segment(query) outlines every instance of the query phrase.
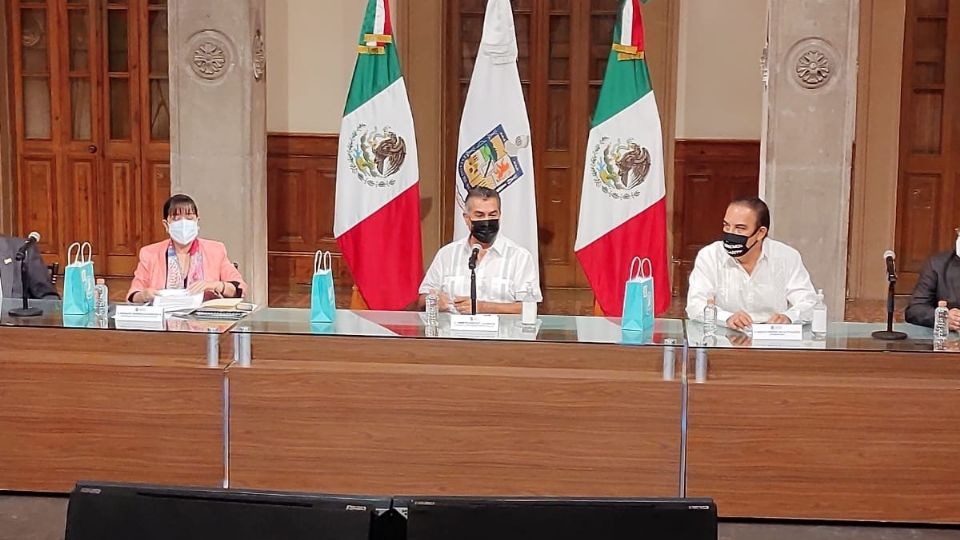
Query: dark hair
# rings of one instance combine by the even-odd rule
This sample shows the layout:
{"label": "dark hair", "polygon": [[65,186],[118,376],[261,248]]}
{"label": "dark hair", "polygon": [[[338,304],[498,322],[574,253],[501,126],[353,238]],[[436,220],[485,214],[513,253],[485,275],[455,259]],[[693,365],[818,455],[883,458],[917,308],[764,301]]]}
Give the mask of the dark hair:
{"label": "dark hair", "polygon": [[737,199],[731,202],[729,206],[740,206],[745,207],[753,211],[757,219],[757,228],[764,227],[769,231],[770,227],[770,212],[768,206],[764,201],[757,197],[746,197]]}
{"label": "dark hair", "polygon": [[490,188],[482,186],[478,186],[468,189],[464,202],[465,209],[471,199],[496,199],[499,208],[501,205],[501,198],[499,192]]}
{"label": "dark hair", "polygon": [[163,219],[169,219],[171,216],[178,215],[182,213],[189,213],[198,214],[198,209],[194,200],[189,196],[182,194],[175,194],[168,199],[163,206]]}

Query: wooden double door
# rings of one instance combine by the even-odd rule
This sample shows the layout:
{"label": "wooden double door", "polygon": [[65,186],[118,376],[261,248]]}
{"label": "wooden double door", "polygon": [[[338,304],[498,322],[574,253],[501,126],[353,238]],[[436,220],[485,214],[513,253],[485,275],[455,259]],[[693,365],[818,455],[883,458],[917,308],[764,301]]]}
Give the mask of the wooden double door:
{"label": "wooden double door", "polygon": [[11,0],[7,1],[11,58],[11,93],[14,109],[16,221],[20,235],[36,230],[42,235],[40,247],[46,260],[65,263],[67,245],[78,240],[92,243],[98,275],[132,276],[140,246],[164,238],[160,208],[170,192],[170,102],[166,0]]}
{"label": "wooden double door", "polygon": [[[534,158],[542,280],[547,290],[570,289],[588,290],[589,285],[575,257],[574,248],[577,231],[583,170],[591,119],[604,77],[621,0],[512,0],[512,4],[519,52],[518,67],[531,126]],[[448,50],[444,91],[445,124],[444,171],[455,171],[457,132],[482,34],[486,0],[463,0],[450,3],[447,9],[447,28],[445,40]],[[643,6],[649,41],[659,43],[660,23],[667,20],[668,1]],[[452,183],[443,181],[443,206],[452,210],[445,215],[443,237],[451,238],[454,221],[461,218],[452,211],[455,196]],[[664,86],[655,81],[656,90],[663,90]],[[664,77],[658,70],[653,75]]]}
{"label": "wooden double door", "polygon": [[913,288],[925,261],[931,254],[953,248],[955,239],[954,229],[960,226],[960,0],[909,0],[907,3],[901,104],[900,165],[898,188],[897,249],[902,281],[901,292],[908,292]]}

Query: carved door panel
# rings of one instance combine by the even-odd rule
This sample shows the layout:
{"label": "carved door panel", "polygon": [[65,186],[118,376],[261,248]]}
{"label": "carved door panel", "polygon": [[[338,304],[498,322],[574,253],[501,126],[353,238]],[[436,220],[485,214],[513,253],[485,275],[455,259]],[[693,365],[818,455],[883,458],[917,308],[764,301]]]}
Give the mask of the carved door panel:
{"label": "carved door panel", "polygon": [[953,247],[954,228],[960,225],[960,0],[917,0],[907,2],[901,106],[900,169],[898,185],[897,246],[901,278],[900,292],[906,293],[914,287],[923,264],[930,255]]}
{"label": "carved door panel", "polygon": [[169,86],[167,82],[166,0],[11,0],[12,83],[16,114],[15,135],[18,156],[16,189],[19,233],[37,230],[42,234],[41,250],[47,260],[65,262],[66,246],[73,241],[91,241],[98,273],[116,276],[132,276],[140,246],[162,237],[159,213],[163,201],[169,194]]}
{"label": "carved door panel", "polygon": [[56,44],[50,38],[56,17],[46,2],[23,3],[15,1],[10,8],[12,60],[11,64],[15,110],[17,169],[18,173],[15,188],[19,198],[18,228],[22,235],[35,230],[41,232],[40,250],[46,254],[57,254],[63,237],[58,216],[61,211],[58,154],[61,136],[57,119],[60,90],[58,86]]}

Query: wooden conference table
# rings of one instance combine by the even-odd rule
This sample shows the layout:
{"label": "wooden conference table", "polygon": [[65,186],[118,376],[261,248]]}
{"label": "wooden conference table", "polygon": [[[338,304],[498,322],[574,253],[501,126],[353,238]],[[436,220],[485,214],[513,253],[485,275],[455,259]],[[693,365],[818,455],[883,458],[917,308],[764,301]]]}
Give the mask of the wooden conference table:
{"label": "wooden conference table", "polygon": [[[617,319],[542,316],[536,330],[522,328],[514,317],[504,317],[498,336],[454,336],[445,317],[436,332],[429,332],[420,313],[340,312],[332,325],[311,324],[306,310],[265,309],[234,325],[213,325],[221,346],[220,358],[208,367],[206,349],[210,324],[169,320],[165,332],[101,328],[89,320],[63,321],[53,306],[43,320],[25,324],[2,315],[0,341],[0,490],[64,492],[78,479],[346,493],[645,497],[686,495],[715,497],[722,516],[960,523],[960,466],[954,455],[960,447],[960,354],[932,352],[929,330],[909,326],[910,340],[890,344],[868,339],[872,325],[836,324],[825,342],[760,344],[732,334],[704,344],[697,325],[663,319],[652,334],[621,333]],[[253,359],[248,367],[232,361],[233,335],[250,333]]]}

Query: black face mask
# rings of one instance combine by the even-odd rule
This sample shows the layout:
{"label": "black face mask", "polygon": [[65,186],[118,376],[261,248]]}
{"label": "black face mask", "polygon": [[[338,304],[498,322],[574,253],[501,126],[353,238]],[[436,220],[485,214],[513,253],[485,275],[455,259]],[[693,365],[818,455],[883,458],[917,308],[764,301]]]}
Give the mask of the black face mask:
{"label": "black face mask", "polygon": [[758,241],[749,246],[747,245],[748,239],[759,232],[759,228],[758,231],[749,236],[732,233],[723,233],[722,239],[724,248],[731,257],[740,258],[747,254],[754,247],[760,242]]}
{"label": "black face mask", "polygon": [[471,221],[471,232],[473,237],[479,242],[483,244],[492,244],[496,237],[500,228],[499,219],[489,219],[487,220]]}

